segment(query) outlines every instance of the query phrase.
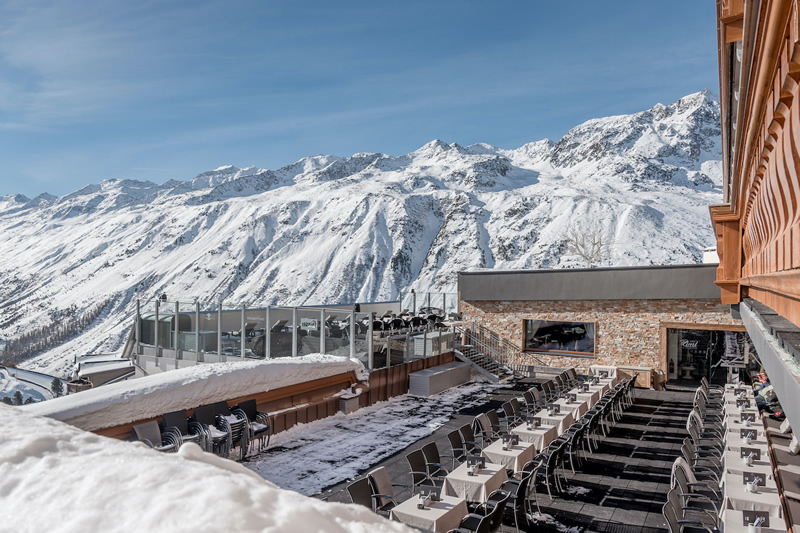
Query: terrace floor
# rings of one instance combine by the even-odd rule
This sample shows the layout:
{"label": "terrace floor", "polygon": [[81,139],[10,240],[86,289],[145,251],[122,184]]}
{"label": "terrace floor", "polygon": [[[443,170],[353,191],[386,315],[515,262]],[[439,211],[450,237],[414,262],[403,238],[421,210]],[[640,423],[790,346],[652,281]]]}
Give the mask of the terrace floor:
{"label": "terrace floor", "polygon": [[[575,475],[568,471],[569,484],[566,493],[549,498],[541,486],[537,497],[542,514],[535,514],[529,527],[521,526],[525,531],[596,532],[632,533],[667,531],[661,512],[669,488],[671,464],[680,453],[681,442],[686,435],[685,423],[692,406],[694,389],[681,383],[667,391],[636,389],[636,401]],[[494,390],[483,405],[456,412],[449,421],[433,433],[374,466],[385,466],[394,483],[411,483],[405,454],[435,440],[442,454],[451,451],[446,434],[471,421],[474,416],[491,408],[498,409],[506,400],[521,395],[531,384],[519,383],[516,391],[513,384]],[[346,489],[351,480],[331,487],[318,496],[330,501],[351,502]],[[507,512],[503,532],[515,531],[512,514]],[[401,500],[408,497],[408,493],[399,494]]]}

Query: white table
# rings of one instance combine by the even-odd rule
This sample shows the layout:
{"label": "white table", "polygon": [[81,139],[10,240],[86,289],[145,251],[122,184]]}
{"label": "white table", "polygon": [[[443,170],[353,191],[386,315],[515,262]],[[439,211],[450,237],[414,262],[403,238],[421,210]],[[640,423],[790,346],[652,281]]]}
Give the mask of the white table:
{"label": "white table", "polygon": [[527,429],[527,423],[518,426],[512,429],[510,433],[520,435],[520,440],[534,444],[537,451],[543,450],[553,441],[559,436],[555,426],[547,425],[537,427],[530,430]]}
{"label": "white table", "polygon": [[741,473],[726,472],[725,476],[724,489],[726,506],[731,509],[740,511],[749,510],[769,511],[770,516],[782,518],[782,508],[777,488],[774,479],[767,481],[767,487],[760,486],[757,493],[751,493],[746,490],[745,486],[742,482],[742,477]]}
{"label": "white table", "polygon": [[[762,431],[758,431],[757,427],[747,428],[740,427],[732,431],[730,429],[726,434],[726,449],[737,452],[743,447],[750,448],[756,448],[760,450],[763,458],[767,452],[767,442]],[[752,439],[750,444],[746,444],[740,434],[740,429],[746,429],[755,436]]]}
{"label": "white table", "polygon": [[613,378],[617,377],[617,369],[615,366],[599,365],[589,365],[589,376],[600,376],[600,372],[603,371],[608,372],[608,377]]}
{"label": "white table", "polygon": [[456,496],[472,502],[484,502],[491,492],[499,488],[508,478],[505,466],[486,462],[485,468],[480,470],[473,476],[468,475],[468,465],[466,461],[445,477],[444,484],[444,493],[450,496]]}
{"label": "white table", "polygon": [[[743,512],[740,510],[727,509],[723,512],[722,521],[722,528],[723,533],[748,533],[748,527],[743,524]],[[761,533],[785,533],[787,530],[784,519],[770,517],[770,527],[761,526]]]}
{"label": "white table", "polygon": [[568,404],[566,398],[562,398],[555,401],[554,403],[559,405],[562,412],[571,412],[574,419],[578,419],[584,414],[588,411],[588,403],[580,401],[569,403]]}
{"label": "white table", "polygon": [[497,440],[482,450],[482,454],[489,462],[502,465],[515,472],[519,472],[527,462],[532,460],[536,452],[536,445],[525,442],[520,439],[520,443],[513,446],[509,446],[507,450],[503,450],[502,444],[502,440]]}
{"label": "white table", "polygon": [[534,416],[541,418],[542,423],[554,426],[557,428],[558,435],[563,434],[566,429],[569,428],[574,421],[574,418],[571,412],[563,412],[552,415],[548,415],[548,411],[544,409],[534,415]]}
{"label": "white table", "polygon": [[432,502],[424,509],[417,509],[419,499],[416,495],[394,507],[389,514],[391,518],[413,527],[444,533],[459,526],[461,519],[468,514],[467,502],[462,498],[442,494],[439,502]]}
{"label": "white table", "polygon": [[577,388],[572,389],[568,393],[572,394],[576,394],[576,397],[579,402],[586,402],[589,409],[600,400],[601,394],[601,388],[603,387],[599,387],[592,391],[592,387],[587,393],[582,392]]}

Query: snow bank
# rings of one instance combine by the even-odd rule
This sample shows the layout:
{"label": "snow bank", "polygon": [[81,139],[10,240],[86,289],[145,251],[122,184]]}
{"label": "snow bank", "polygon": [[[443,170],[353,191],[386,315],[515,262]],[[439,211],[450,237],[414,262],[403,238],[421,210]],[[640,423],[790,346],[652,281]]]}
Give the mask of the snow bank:
{"label": "snow bank", "polygon": [[182,409],[191,409],[199,406],[275,389],[351,371],[363,371],[362,363],[343,357],[319,354],[268,360],[203,364],[112,384],[44,402],[21,407],[28,413],[55,418],[85,430],[92,431],[159,416],[166,412]]}
{"label": "snow bank", "polygon": [[4,431],[0,435],[0,512],[3,530],[26,532],[121,531],[189,531],[284,532],[288,531],[345,532],[411,532],[405,525],[386,520],[361,506],[325,502],[280,489],[238,464],[201,451],[195,444],[186,444],[178,454],[161,454],[138,444],[101,437],[48,418],[35,416],[21,409],[0,405]]}

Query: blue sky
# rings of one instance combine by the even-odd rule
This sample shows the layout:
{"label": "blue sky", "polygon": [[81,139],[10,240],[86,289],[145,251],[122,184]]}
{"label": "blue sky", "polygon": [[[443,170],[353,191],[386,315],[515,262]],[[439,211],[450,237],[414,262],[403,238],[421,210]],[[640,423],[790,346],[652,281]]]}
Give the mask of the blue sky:
{"label": "blue sky", "polygon": [[19,193],[32,197],[45,191],[59,196],[104,179],[183,180],[225,164],[276,168],[313,154],[351,155],[356,152],[408,153],[435,138],[466,145],[481,141],[510,149],[545,137],[556,140],[572,127],[590,118],[639,111],[706,88],[718,93],[714,2],[710,0],[528,1],[473,2],[444,0],[287,2],[237,0],[229,2],[86,1],[52,2],[5,0],[0,7],[0,195]]}

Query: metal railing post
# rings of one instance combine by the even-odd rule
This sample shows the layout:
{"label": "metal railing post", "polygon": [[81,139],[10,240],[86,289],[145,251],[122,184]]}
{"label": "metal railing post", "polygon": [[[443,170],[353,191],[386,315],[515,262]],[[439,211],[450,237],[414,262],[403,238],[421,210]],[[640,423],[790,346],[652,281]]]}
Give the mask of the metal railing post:
{"label": "metal railing post", "polygon": [[246,304],[242,302],[241,311],[241,316],[240,339],[240,358],[244,359],[245,355],[246,337],[246,333],[245,328],[246,324],[245,320],[245,310]]}
{"label": "metal railing post", "polygon": [[200,346],[200,331],[199,327],[200,317],[200,308],[199,301],[196,301],[195,304],[195,350],[199,357],[200,351],[201,353]]}
{"label": "metal railing post", "polygon": [[218,361],[223,361],[222,346],[222,301],[218,302],[217,319],[217,356]]}
{"label": "metal railing post", "polygon": [[292,357],[297,357],[297,337],[298,333],[297,318],[297,308],[293,306],[292,311]]}
{"label": "metal railing post", "polygon": [[270,306],[267,304],[265,312],[265,321],[266,319],[265,328],[265,340],[264,355],[265,359],[269,359],[271,356],[271,336],[270,313]]}
{"label": "metal railing post", "polygon": [[325,319],[325,310],[321,308],[320,313],[320,353],[326,353],[325,346],[325,324],[326,326]]}
{"label": "metal railing post", "polygon": [[178,350],[179,352],[179,337],[180,323],[179,316],[180,306],[179,301],[176,300],[175,305],[175,311],[173,319],[175,325],[175,329],[173,335],[173,343],[175,351],[175,359],[179,358]]}
{"label": "metal railing post", "polygon": [[350,313],[349,331],[350,349],[350,359],[355,360],[355,323],[356,317],[355,310],[351,310]]}
{"label": "metal railing post", "polygon": [[[373,316],[370,312],[367,336],[368,362],[368,367],[371,372],[374,367],[374,362],[373,339]],[[387,350],[388,353],[388,347]]]}
{"label": "metal railing post", "polygon": [[135,329],[136,340],[135,349],[137,356],[141,353],[141,320],[140,305],[140,301],[137,297],[136,304],[136,331]]}
{"label": "metal railing post", "polygon": [[155,337],[154,342],[155,348],[155,352],[156,358],[160,356],[159,330],[159,306],[160,300],[156,298],[155,305],[155,318],[154,333]]}

